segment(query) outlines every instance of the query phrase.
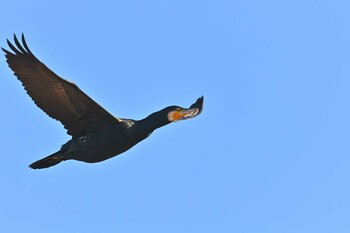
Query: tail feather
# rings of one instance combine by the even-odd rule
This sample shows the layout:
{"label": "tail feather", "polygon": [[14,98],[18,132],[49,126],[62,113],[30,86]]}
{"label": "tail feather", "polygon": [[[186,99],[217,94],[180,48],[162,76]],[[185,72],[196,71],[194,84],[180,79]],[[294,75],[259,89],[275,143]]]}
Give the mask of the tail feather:
{"label": "tail feather", "polygon": [[64,155],[62,152],[57,152],[44,158],[33,163],[28,166],[33,169],[38,169],[47,168],[55,165],[65,160]]}

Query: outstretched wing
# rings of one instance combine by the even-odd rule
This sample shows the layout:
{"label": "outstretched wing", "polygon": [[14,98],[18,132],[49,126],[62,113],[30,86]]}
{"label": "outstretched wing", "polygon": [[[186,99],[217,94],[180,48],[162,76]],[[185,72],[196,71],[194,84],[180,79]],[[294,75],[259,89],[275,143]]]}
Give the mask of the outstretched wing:
{"label": "outstretched wing", "polygon": [[7,39],[8,46],[11,48],[12,52],[2,48],[6,55],[7,63],[17,77],[22,83],[26,91],[38,107],[42,109],[46,114],[62,123],[67,130],[67,133],[74,138],[89,132],[103,125],[110,124],[120,125],[122,120],[114,117],[78,88],[75,84],[61,78],[35,57],[27,46],[23,33],[22,35],[22,46],[14,34],[14,40],[16,47]]}

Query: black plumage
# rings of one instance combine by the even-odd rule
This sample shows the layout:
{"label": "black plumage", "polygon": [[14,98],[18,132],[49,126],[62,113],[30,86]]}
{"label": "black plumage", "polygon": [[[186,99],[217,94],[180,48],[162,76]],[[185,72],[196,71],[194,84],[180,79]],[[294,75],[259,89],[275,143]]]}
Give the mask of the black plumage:
{"label": "black plumage", "polygon": [[176,106],[167,107],[150,115],[142,120],[137,120],[117,118],[110,114],[76,86],[75,84],[63,79],[57,75],[35,57],[28,47],[23,34],[22,35],[22,45],[14,34],[15,47],[8,39],[7,42],[12,52],[3,48],[9,66],[17,77],[22,83],[26,91],[38,107],[42,109],[47,115],[61,122],[72,139],[63,145],[60,150],[51,155],[31,164],[30,167],[35,169],[49,167],[57,164],[62,161],[70,159],[92,163],[102,161],[108,159],[126,151],[139,142],[146,138],[156,129],[174,121],[196,117],[202,111],[203,103],[203,97],[200,97],[191,107],[187,109]]}

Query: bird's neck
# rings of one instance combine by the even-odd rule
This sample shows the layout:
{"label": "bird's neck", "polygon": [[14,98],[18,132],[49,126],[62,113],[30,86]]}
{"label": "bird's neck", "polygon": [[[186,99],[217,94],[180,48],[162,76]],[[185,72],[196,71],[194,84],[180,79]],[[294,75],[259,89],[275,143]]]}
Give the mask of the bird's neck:
{"label": "bird's neck", "polygon": [[165,125],[170,123],[167,118],[167,117],[162,116],[160,112],[156,112],[149,115],[149,116],[139,121],[138,122],[139,127],[141,127],[143,131],[150,133],[156,129],[161,127]]}

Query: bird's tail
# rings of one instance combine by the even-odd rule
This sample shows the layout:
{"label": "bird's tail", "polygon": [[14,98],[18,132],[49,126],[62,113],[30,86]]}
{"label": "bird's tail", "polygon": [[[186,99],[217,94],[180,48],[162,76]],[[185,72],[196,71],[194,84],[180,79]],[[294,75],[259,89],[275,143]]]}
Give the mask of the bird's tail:
{"label": "bird's tail", "polygon": [[28,166],[33,169],[38,169],[47,168],[55,165],[65,160],[64,152],[60,151],[57,152],[53,154],[46,157],[33,163]]}

